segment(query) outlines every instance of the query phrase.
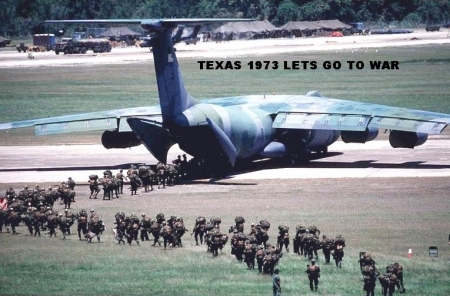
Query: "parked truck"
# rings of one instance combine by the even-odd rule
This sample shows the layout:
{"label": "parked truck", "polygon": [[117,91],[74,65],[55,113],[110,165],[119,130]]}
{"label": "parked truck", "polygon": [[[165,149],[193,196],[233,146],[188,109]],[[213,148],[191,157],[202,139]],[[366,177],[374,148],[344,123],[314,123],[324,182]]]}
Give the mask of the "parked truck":
{"label": "parked truck", "polygon": [[111,52],[111,46],[109,40],[102,38],[88,38],[78,39],[72,38],[68,40],[63,40],[55,45],[55,52],[58,56],[59,53],[70,54],[85,54],[88,50],[92,50],[95,53]]}

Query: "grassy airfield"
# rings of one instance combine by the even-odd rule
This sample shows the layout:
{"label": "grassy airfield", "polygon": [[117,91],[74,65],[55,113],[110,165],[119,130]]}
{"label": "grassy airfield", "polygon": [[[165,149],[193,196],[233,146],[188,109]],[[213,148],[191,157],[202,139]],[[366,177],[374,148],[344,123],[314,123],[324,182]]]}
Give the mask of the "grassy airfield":
{"label": "grassy airfield", "polygon": [[[187,227],[191,230],[198,215],[222,217],[222,232],[233,224],[235,215],[246,217],[246,232],[250,223],[265,219],[271,222],[270,242],[275,243],[278,224],[289,224],[292,235],[297,224],[315,225],[327,236],[344,235],[347,243],[342,269],[324,265],[321,251],[318,263],[323,269],[318,293],[310,293],[306,273],[306,259],[286,252],[280,262],[283,295],[364,295],[358,263],[358,253],[363,250],[372,254],[381,272],[388,263],[399,262],[404,266],[407,295],[450,295],[450,274],[448,237],[449,187],[447,178],[399,178],[383,179],[284,180],[222,181],[214,183],[199,181],[131,197],[128,193],[115,201],[89,200],[86,186],[78,186],[73,211],[94,208],[108,227],[100,243],[80,242],[75,234],[66,239],[28,236],[25,226],[19,226],[20,235],[0,234],[0,294],[11,294],[180,295],[271,295],[271,278],[249,270],[230,255],[229,243],[218,258],[213,259],[204,246],[195,246],[194,239],[187,234],[184,238],[184,247],[165,251],[146,242],[139,245],[117,246],[111,230],[115,212],[123,211],[127,214],[144,212],[153,217],[159,212],[183,217]],[[187,90],[196,98],[207,98],[261,93],[294,94],[320,90],[324,96],[441,112],[450,113],[450,102],[448,45],[429,46],[388,48],[334,52],[316,52],[235,58],[243,65],[242,70],[200,70],[196,59],[180,59]],[[128,107],[157,104],[157,95],[153,64],[104,65],[1,69],[0,78],[1,122]],[[69,135],[33,138],[30,129],[0,134],[0,142],[16,145],[87,142],[98,143],[97,134],[77,136]],[[255,61],[317,61],[317,70],[248,70],[245,64]],[[399,70],[368,70],[369,60],[399,61]],[[341,70],[323,70],[323,61],[341,61]],[[366,66],[364,70],[348,70],[348,60],[363,61]],[[439,258],[430,258],[427,252],[430,245],[439,246]],[[12,185],[18,192],[25,184],[17,183]],[[0,192],[5,192],[9,184],[0,184]],[[413,250],[413,258],[407,259],[408,248]],[[380,294],[381,284],[377,283],[376,293]],[[57,203],[56,210],[64,208]]]}

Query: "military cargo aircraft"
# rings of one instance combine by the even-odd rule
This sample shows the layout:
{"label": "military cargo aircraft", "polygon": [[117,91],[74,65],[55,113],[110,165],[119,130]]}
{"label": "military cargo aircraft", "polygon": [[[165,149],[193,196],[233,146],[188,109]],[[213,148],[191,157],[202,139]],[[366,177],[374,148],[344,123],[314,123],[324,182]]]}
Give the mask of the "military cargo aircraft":
{"label": "military cargo aircraft", "polygon": [[304,95],[254,95],[198,100],[190,96],[186,91],[175,53],[172,32],[179,25],[196,25],[208,23],[234,21],[248,21],[241,19],[172,19],[144,20],[89,20],[46,21],[46,23],[119,23],[138,24],[152,35],[151,44],[153,52],[160,105],[156,106],[123,109],[0,124],[0,130],[19,127],[35,126],[36,135],[43,135],[94,130],[105,130],[102,137],[102,142],[105,148],[124,148],[143,144],[157,160],[166,163],[168,150],[176,142],[182,150],[194,157],[208,163],[231,167],[241,161],[265,158],[295,159],[313,152],[324,154],[330,145],[340,137],[345,143],[362,143],[375,139],[380,129],[390,130],[389,141],[393,148],[413,148],[426,142],[428,134],[440,134],[450,122],[450,115],[446,114],[334,99],[324,97],[318,92],[312,91]]}

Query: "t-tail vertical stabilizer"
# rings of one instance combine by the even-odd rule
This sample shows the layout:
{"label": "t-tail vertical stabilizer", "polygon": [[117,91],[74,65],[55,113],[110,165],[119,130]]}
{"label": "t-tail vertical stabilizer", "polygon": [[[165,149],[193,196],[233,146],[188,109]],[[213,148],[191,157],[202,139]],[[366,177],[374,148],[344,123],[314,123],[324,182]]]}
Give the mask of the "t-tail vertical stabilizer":
{"label": "t-tail vertical stabilizer", "polygon": [[154,24],[155,28],[158,32],[152,40],[152,45],[157,83],[163,122],[163,127],[169,128],[175,125],[184,125],[185,123],[181,122],[177,122],[177,118],[181,113],[195,104],[196,100],[189,95],[186,90],[184,84],[181,74],[173,45],[172,34],[174,27],[170,26],[165,26],[159,22]]}

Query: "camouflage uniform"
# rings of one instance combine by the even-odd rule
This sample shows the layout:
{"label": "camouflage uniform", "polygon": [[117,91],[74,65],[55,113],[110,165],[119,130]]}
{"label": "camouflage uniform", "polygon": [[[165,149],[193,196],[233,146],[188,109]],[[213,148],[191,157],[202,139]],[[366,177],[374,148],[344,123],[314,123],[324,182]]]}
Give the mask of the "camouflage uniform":
{"label": "camouflage uniform", "polygon": [[397,278],[395,274],[386,272],[385,274],[379,276],[378,278],[382,287],[382,292],[383,296],[393,296],[393,295],[395,291],[395,287],[397,283]]}
{"label": "camouflage uniform", "polygon": [[13,188],[11,186],[6,192],[5,196],[8,202],[9,202],[13,201],[11,200],[17,197],[15,192]]}
{"label": "camouflage uniform", "polygon": [[362,269],[363,279],[364,283],[363,288],[364,291],[366,291],[366,296],[375,296],[375,294],[376,280],[379,275],[379,273],[374,266],[370,265],[365,265]]}
{"label": "camouflage uniform", "polygon": [[87,231],[87,224],[88,216],[87,212],[83,209],[78,213],[78,216],[77,221],[78,219],[77,231],[79,239],[82,240],[81,236],[81,232],[83,233],[83,237],[86,235]]}
{"label": "camouflage uniform", "polygon": [[198,240],[199,237],[200,239],[200,243],[203,244],[203,237],[205,232],[206,218],[202,216],[200,216],[196,219],[194,228],[191,234],[191,235],[194,234],[195,242],[196,240],[196,245],[199,245]]}
{"label": "camouflage uniform", "polygon": [[116,176],[119,192],[120,190],[120,194],[123,194],[124,177],[123,171],[124,170],[120,169],[119,173],[116,174]]}
{"label": "camouflage uniform", "polygon": [[272,279],[273,281],[273,296],[281,296],[281,282],[279,274],[279,270],[278,268],[274,270]]}
{"label": "camouflage uniform", "polygon": [[327,235],[323,235],[322,238],[321,244],[323,252],[325,259],[325,264],[330,264],[331,250],[333,249],[334,241],[326,236]]}
{"label": "camouflage uniform", "polygon": [[309,282],[309,284],[311,291],[317,291],[318,289],[319,280],[320,276],[320,268],[319,266],[315,264],[315,259],[312,259],[311,261],[311,265],[307,265],[306,273],[308,274]]}
{"label": "camouflage uniform", "polygon": [[142,217],[140,225],[140,233],[141,241],[147,241],[149,240],[148,233],[150,230],[151,222],[151,218],[146,216],[143,212]]}

